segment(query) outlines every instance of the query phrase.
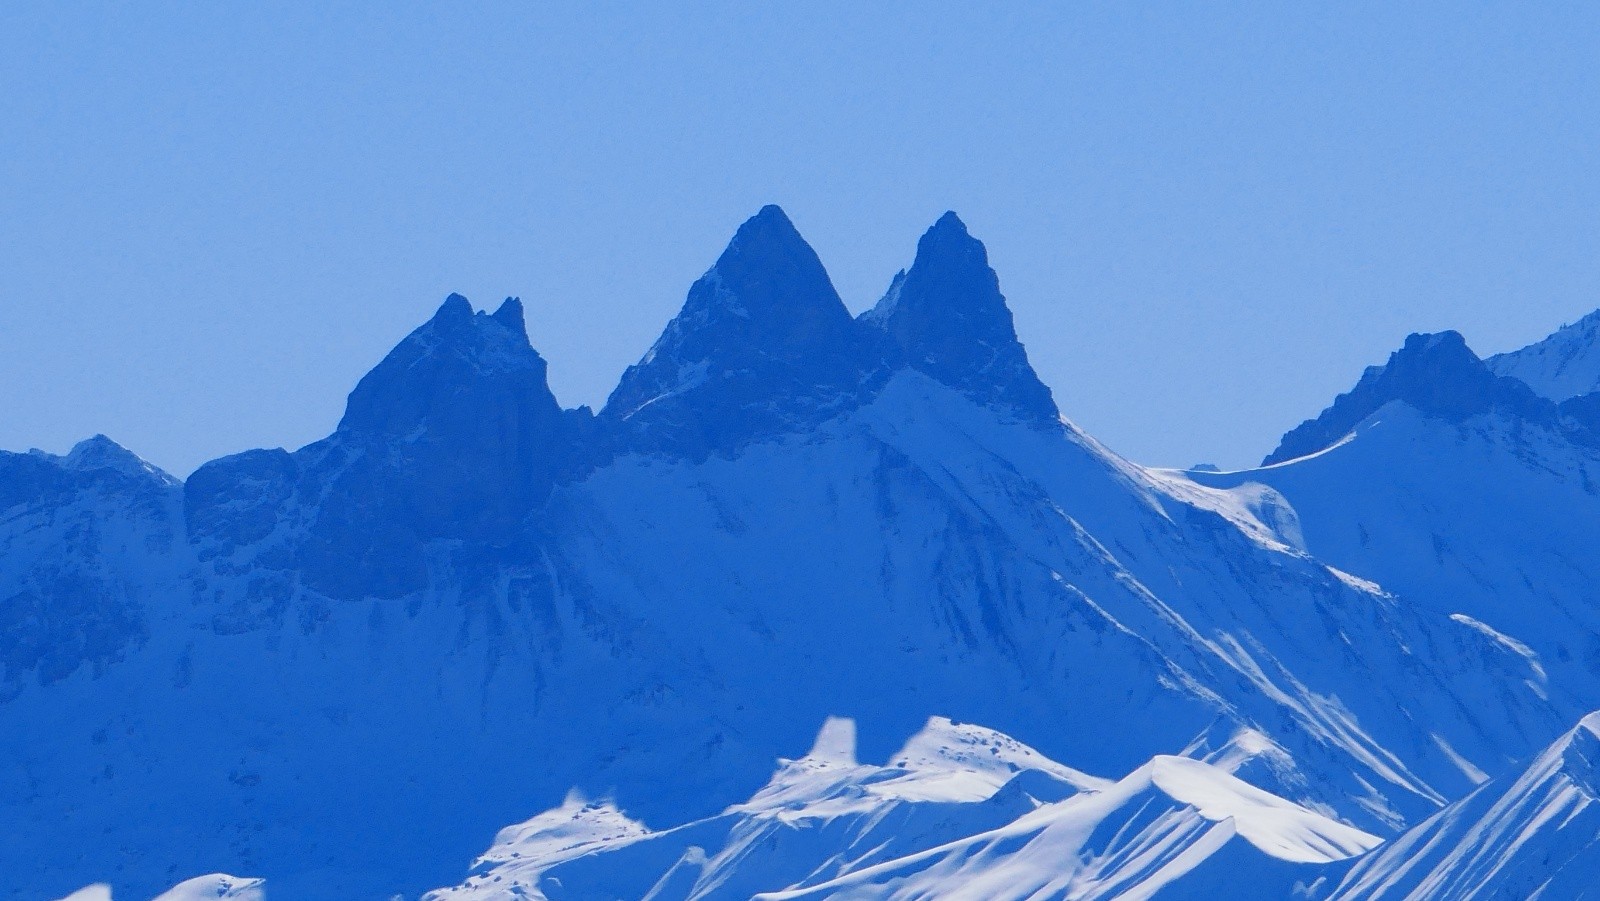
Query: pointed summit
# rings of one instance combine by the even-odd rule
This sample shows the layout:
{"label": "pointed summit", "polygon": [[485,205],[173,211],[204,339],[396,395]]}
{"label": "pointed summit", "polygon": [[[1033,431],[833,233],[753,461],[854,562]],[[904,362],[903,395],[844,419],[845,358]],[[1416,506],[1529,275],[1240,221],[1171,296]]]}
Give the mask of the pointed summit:
{"label": "pointed summit", "polygon": [[137,478],[153,478],[164,483],[176,484],[177,480],[103,434],[97,434],[75,444],[65,456],[55,458],[64,468],[81,472],[100,470],[111,470]]}
{"label": "pointed summit", "polygon": [[1002,409],[1028,422],[1053,423],[1060,417],[1050,392],[1038,379],[1015,332],[1013,321],[983,244],[971,236],[955,212],[947,212],[921,237],[912,269],[898,274],[881,302],[861,319],[885,330],[901,348],[910,366],[960,391],[981,404]]}
{"label": "pointed summit", "polygon": [[473,314],[472,306],[466,297],[456,293],[451,293],[436,311],[430,322],[444,324],[457,324],[470,320]]}
{"label": "pointed summit", "polygon": [[523,305],[519,297],[507,297],[499,308],[492,314],[490,318],[517,335],[527,336]]}
{"label": "pointed summit", "polygon": [[[509,534],[541,502],[573,453],[571,428],[546,382],[546,362],[532,349],[520,324],[520,303],[510,299],[493,315],[477,312],[460,295],[451,295],[435,316],[401,341],[351,392],[345,414],[333,436],[298,452],[291,467],[301,488],[318,496],[318,519],[311,525],[300,561],[307,585],[330,597],[397,597],[425,586],[420,544],[432,538],[479,538]],[[282,461],[240,461],[239,466],[276,473]]]}
{"label": "pointed summit", "polygon": [[[339,431],[384,436],[410,433],[425,419],[460,415],[470,396],[484,390],[502,391],[507,402],[529,403],[546,412],[559,409],[545,381],[546,363],[531,347],[523,327],[520,301],[509,298],[495,314],[474,313],[468,300],[458,294],[451,294],[431,319],[402,340],[353,390]],[[501,389],[489,388],[499,382]]]}
{"label": "pointed summit", "polygon": [[712,268],[691,287],[685,304],[641,362],[626,371],[601,416],[636,437],[633,445],[697,457],[713,452],[731,452],[744,443],[831,415],[854,404],[886,377],[881,343],[854,322],[837,294],[820,260],[779,207],[768,205],[742,225]]}
{"label": "pointed summit", "polygon": [[767,205],[742,225],[701,284],[711,281],[698,295],[693,289],[684,310],[710,315],[729,314],[751,322],[747,337],[761,339],[773,351],[794,352],[813,329],[821,337],[837,337],[848,330],[849,314],[833,287],[823,264],[783,211],[776,205]]}
{"label": "pointed summit", "polygon": [[61,455],[34,448],[23,454],[0,453],[8,461],[26,460],[31,464],[42,464],[56,470],[87,474],[92,473],[114,473],[143,480],[152,480],[163,485],[177,485],[179,481],[103,434],[96,434],[74,444],[66,455]]}
{"label": "pointed summit", "polygon": [[1526,385],[1515,379],[1495,375],[1468,347],[1461,335],[1453,330],[1430,334],[1411,334],[1383,367],[1369,367],[1353,390],[1341,395],[1317,419],[1309,420],[1287,433],[1276,450],[1262,461],[1265,467],[1320,451],[1339,441],[1364,420],[1390,402],[1401,401],[1427,415],[1454,422],[1497,409],[1534,421],[1554,422],[1555,406],[1534,394]]}
{"label": "pointed summit", "polygon": [[76,469],[87,469],[103,467],[118,468],[122,463],[139,460],[134,454],[101,432],[77,442],[63,459],[64,465]]}

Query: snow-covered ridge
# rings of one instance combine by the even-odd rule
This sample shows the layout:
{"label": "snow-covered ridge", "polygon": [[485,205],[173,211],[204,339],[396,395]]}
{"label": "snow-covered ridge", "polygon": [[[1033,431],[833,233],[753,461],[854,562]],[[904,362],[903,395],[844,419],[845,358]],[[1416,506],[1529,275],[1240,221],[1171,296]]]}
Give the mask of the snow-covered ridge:
{"label": "snow-covered ridge", "polygon": [[856,762],[853,722],[835,719],[825,725],[809,755],[783,764],[753,798],[714,817],[656,833],[623,815],[612,803],[570,798],[560,807],[501,833],[465,883],[428,894],[427,901],[639,897],[661,901],[762,898],[986,899],[1143,897],[1193,878],[1198,896],[1220,876],[1213,861],[1226,860],[1237,898],[1276,898],[1316,879],[1322,866],[1345,860],[1377,846],[1379,839],[1254,788],[1212,765],[1186,758],[1158,757],[1119,781],[1096,779],[1062,766],[998,732],[936,717],[882,768]]}
{"label": "snow-covered ridge", "polygon": [[1332,897],[1338,901],[1365,899],[1408,899],[1412,901],[1456,901],[1471,898],[1505,898],[1576,899],[1592,893],[1600,860],[1600,712],[1588,716],[1538,756],[1523,771],[1496,778],[1360,861]]}
{"label": "snow-covered ridge", "polygon": [[[265,881],[261,879],[240,878],[223,874],[212,874],[186,880],[155,897],[152,901],[265,901]],[[66,897],[60,901],[114,901],[110,886],[101,884],[86,887]]]}
{"label": "snow-covered ridge", "polygon": [[55,463],[64,469],[76,472],[89,472],[102,469],[114,471],[129,477],[139,479],[154,479],[172,485],[179,484],[178,480],[114,442],[103,434],[97,434],[74,445],[66,455],[58,456],[36,449],[30,451],[28,455]]}
{"label": "snow-covered ridge", "polygon": [[1600,311],[1596,311],[1556,331],[1543,340],[1517,350],[1489,357],[1486,361],[1489,368],[1498,375],[1513,377],[1527,384],[1538,394],[1556,402],[1600,391]]}
{"label": "snow-covered ridge", "polygon": [[[1336,442],[1311,453],[1240,473],[1173,472],[1172,479],[1226,492],[1242,507],[1266,491],[1290,512],[1305,551],[1343,570],[1383,586],[1412,605],[1450,615],[1529,660],[1541,690],[1569,719],[1600,704],[1600,623],[1591,588],[1600,577],[1591,548],[1600,540],[1600,447],[1583,411],[1590,395],[1554,404],[1508,376],[1494,376],[1454,339],[1432,348],[1451,347],[1449,367],[1425,365],[1422,339],[1414,335],[1383,372],[1369,370],[1352,393],[1341,396],[1323,416],[1290,432],[1283,447],[1297,449],[1296,438],[1322,428],[1314,445],[1337,434]],[[1446,416],[1437,398],[1459,396],[1465,382],[1479,387]],[[1464,381],[1441,373],[1450,368],[1471,374]],[[1406,389],[1387,393],[1376,389],[1400,382]]]}
{"label": "snow-covered ridge", "polygon": [[1496,375],[1469,349],[1460,334],[1452,331],[1431,334],[1412,334],[1382,367],[1368,367],[1353,390],[1338,397],[1324,413],[1285,434],[1278,448],[1263,460],[1263,467],[1314,454],[1340,441],[1361,423],[1390,402],[1403,402],[1423,414],[1454,422],[1495,410],[1539,423],[1552,424],[1559,418],[1554,404],[1537,396],[1527,385],[1518,380]]}
{"label": "snow-covered ridge", "polygon": [[[835,718],[825,723],[808,755],[784,762],[753,797],[715,816],[657,832],[625,814],[610,800],[589,800],[576,793],[549,811],[502,830],[462,883],[425,894],[424,901],[547,901],[599,897],[663,901],[813,898],[906,899],[1144,898],[1156,893],[1203,897],[1221,883],[1233,883],[1230,897],[1268,901],[1319,883],[1336,865],[1378,846],[1377,838],[1255,788],[1214,765],[1183,757],[1159,756],[1118,781],[1087,777],[994,730],[933,717],[884,767],[857,762],[853,721]],[[186,880],[153,901],[265,900],[264,880],[212,875]],[[93,885],[62,901],[112,901],[110,886]]]}

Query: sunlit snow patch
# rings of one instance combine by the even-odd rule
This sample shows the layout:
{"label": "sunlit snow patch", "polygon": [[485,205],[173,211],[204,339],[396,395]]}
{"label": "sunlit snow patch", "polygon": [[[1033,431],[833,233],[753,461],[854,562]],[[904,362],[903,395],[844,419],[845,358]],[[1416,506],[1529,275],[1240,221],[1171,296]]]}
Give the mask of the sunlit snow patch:
{"label": "sunlit snow patch", "polygon": [[1118,782],[1086,776],[994,730],[935,717],[882,767],[857,761],[854,721],[834,717],[824,724],[810,753],[781,763],[769,782],[748,801],[711,818],[654,833],[610,805],[572,796],[562,806],[504,831],[464,884],[426,896],[431,901],[629,897],[667,899],[828,898],[874,899],[1143,898],[1179,880],[1191,878],[1198,884],[1239,874],[1260,891],[1248,897],[1273,898],[1315,877],[1317,867],[1371,850],[1379,839],[1249,785],[1211,764],[1187,758],[1159,756]]}
{"label": "sunlit snow patch", "polygon": [[239,901],[265,901],[265,880],[235,877],[223,874],[213,874],[187,880],[159,896],[153,901],[216,901],[220,899],[235,899]]}
{"label": "sunlit snow patch", "polygon": [[[211,874],[187,880],[163,893],[151,901],[265,901],[265,879],[243,878],[222,874]],[[95,884],[84,888],[68,896],[60,901],[112,901],[112,892],[110,886],[105,884]]]}

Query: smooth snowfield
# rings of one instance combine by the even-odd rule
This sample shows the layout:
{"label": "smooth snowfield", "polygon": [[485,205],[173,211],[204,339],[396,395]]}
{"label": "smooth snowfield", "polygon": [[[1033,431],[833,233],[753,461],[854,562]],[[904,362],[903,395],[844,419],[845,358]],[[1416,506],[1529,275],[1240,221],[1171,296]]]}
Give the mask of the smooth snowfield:
{"label": "smooth snowfield", "polygon": [[1587,550],[1600,541],[1600,453],[1544,430],[1520,425],[1512,418],[1490,414],[1457,425],[1428,417],[1403,404],[1390,403],[1362,423],[1347,441],[1314,456],[1259,470],[1228,474],[1190,473],[1187,477],[1209,485],[1271,491],[1291,505],[1306,550],[1347,571],[1381,584],[1416,606],[1459,617],[1546,675],[1544,688],[1570,719],[1600,702],[1600,607],[1593,603],[1593,587],[1600,579],[1600,560]]}

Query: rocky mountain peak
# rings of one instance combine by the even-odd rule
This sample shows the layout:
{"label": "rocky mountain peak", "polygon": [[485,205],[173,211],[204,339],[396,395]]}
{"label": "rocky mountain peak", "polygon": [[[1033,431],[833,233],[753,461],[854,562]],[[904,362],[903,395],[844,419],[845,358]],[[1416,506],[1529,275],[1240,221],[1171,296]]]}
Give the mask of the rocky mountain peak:
{"label": "rocky mountain peak", "polygon": [[143,479],[153,479],[168,484],[177,484],[175,479],[103,434],[98,434],[76,443],[66,455],[57,459],[64,468],[80,472],[99,470],[113,470],[128,476]]}
{"label": "rocky mountain peak", "polygon": [[629,435],[624,445],[696,456],[734,450],[743,443],[852,406],[884,375],[883,344],[851,318],[819,259],[779,207],[769,205],[744,223],[711,269],[692,286],[683,307],[643,359],[626,371],[602,413],[602,418]]}
{"label": "rocky mountain peak", "polygon": [[1277,449],[1265,458],[1262,465],[1271,465],[1311,454],[1333,444],[1390,401],[1401,401],[1427,415],[1455,422],[1494,410],[1545,423],[1556,420],[1555,407],[1516,379],[1495,375],[1469,348],[1458,331],[1445,332],[1409,335],[1401,349],[1394,352],[1384,366],[1369,367],[1353,390],[1340,396],[1322,414],[1286,433]]}
{"label": "rocky mountain peak", "polygon": [[1038,422],[1055,422],[1060,417],[1050,392],[1037,377],[1016,334],[1012,317],[982,243],[971,236],[957,214],[947,211],[920,239],[913,266],[896,277],[880,303],[861,317],[863,322],[883,328],[899,347],[909,365],[985,405],[1003,409],[1023,419]]}
{"label": "rocky mountain peak", "polygon": [[542,415],[560,411],[546,381],[546,361],[530,346],[522,322],[521,301],[511,297],[493,314],[474,312],[465,297],[452,293],[430,320],[408,335],[359,383],[351,394],[339,432],[385,438],[410,435],[429,424],[454,422],[471,429],[470,420],[486,414],[489,406],[515,408]]}
{"label": "rocky mountain peak", "polygon": [[[510,298],[494,313],[474,312],[465,298],[451,294],[432,319],[404,338],[354,389],[335,435],[296,454],[303,489],[322,498],[300,558],[308,583],[330,597],[397,596],[424,588],[426,576],[420,557],[422,542],[435,538],[481,538],[507,534],[535,510],[574,455],[571,417],[564,414],[547,384],[545,362],[531,346],[523,327],[521,302]],[[278,472],[277,462],[256,460],[252,465]]]}

